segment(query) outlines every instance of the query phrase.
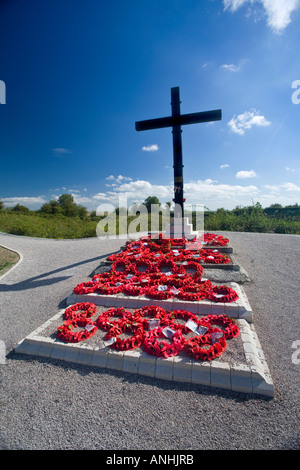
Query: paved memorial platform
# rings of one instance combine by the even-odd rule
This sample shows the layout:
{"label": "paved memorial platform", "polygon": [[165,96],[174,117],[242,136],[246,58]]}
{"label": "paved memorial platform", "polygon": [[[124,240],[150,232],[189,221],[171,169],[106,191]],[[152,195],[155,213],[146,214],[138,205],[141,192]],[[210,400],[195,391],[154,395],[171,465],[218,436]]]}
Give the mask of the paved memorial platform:
{"label": "paved memorial platform", "polygon": [[122,307],[131,312],[143,306],[160,306],[168,312],[174,309],[185,310],[195,314],[200,318],[210,314],[224,315],[235,319],[240,332],[238,336],[227,341],[227,346],[222,355],[211,361],[202,362],[193,358],[182,350],[178,355],[165,358],[148,355],[141,347],[126,351],[119,351],[112,349],[104,339],[107,332],[100,329],[91,337],[85,341],[77,343],[65,343],[57,338],[57,327],[63,324],[65,308],[61,310],[50,319],[17,344],[16,353],[26,354],[107,369],[117,370],[164,380],[184,382],[228,389],[233,391],[270,396],[274,397],[274,389],[272,379],[254,325],[254,316],[246,295],[244,289],[236,283],[228,283],[238,294],[238,300],[230,303],[205,301],[193,302],[182,301],[174,298],[162,300],[149,299],[143,296],[129,296],[121,294],[111,295],[90,294],[80,295],[72,293],[66,300],[67,306],[83,302],[90,302],[97,306],[97,316],[111,307]]}
{"label": "paved memorial platform", "polygon": [[[145,296],[131,296],[122,294],[104,295],[94,293],[88,294],[76,294],[72,293],[67,299],[67,305],[74,305],[75,303],[90,302],[98,306],[113,307],[121,307],[133,309],[148,305],[160,306],[169,311],[173,309],[186,310],[200,316],[212,314],[222,315],[226,315],[236,319],[244,319],[250,322],[253,322],[253,313],[243,288],[236,283],[227,283],[227,286],[235,290],[239,297],[235,302],[226,303],[220,302],[217,303],[209,300],[193,301],[182,300],[174,298],[161,300],[148,298]],[[218,285],[216,282],[214,285]]]}
{"label": "paved memorial platform", "polygon": [[209,362],[197,361],[183,353],[165,359],[149,355],[140,348],[124,352],[114,350],[106,346],[104,339],[106,332],[98,330],[94,336],[83,342],[77,343],[64,343],[56,338],[57,327],[62,324],[65,309],[63,309],[21,341],[14,350],[18,353],[65,361],[95,367],[111,369],[155,378],[203,385],[222,388],[240,392],[270,396],[274,395],[273,383],[270,374],[254,325],[243,319],[236,320],[241,334],[237,337],[227,341],[228,347],[220,357]]}

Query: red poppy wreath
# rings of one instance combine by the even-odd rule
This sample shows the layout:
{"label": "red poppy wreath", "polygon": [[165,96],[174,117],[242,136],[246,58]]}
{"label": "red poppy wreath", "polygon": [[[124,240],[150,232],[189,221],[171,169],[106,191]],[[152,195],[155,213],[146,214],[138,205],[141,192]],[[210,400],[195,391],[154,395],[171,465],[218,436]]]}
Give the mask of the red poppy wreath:
{"label": "red poppy wreath", "polygon": [[[75,343],[87,340],[96,333],[97,329],[96,323],[91,321],[89,318],[82,318],[80,319],[74,319],[66,320],[62,325],[58,327],[57,332],[57,338],[65,342]],[[82,328],[78,331],[77,328]]]}
{"label": "red poppy wreath", "polygon": [[181,351],[183,350],[185,341],[182,334],[181,330],[176,330],[171,336],[173,337],[168,341],[165,334],[166,327],[159,327],[146,332],[145,337],[143,343],[143,347],[146,352],[150,355],[154,355],[158,357],[162,357],[166,358],[177,355]]}
{"label": "red poppy wreath", "polygon": [[64,316],[65,320],[74,319],[79,319],[89,318],[93,316],[96,313],[97,309],[96,305],[93,304],[88,302],[84,302],[80,303],[77,303],[65,309]]}

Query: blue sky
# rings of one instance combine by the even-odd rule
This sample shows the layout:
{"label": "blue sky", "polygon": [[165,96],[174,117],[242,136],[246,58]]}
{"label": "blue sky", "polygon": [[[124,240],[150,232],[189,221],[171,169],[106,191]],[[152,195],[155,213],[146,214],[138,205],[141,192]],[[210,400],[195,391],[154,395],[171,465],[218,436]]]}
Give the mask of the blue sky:
{"label": "blue sky", "polygon": [[179,85],[182,114],[222,108],[222,121],[184,126],[182,137],[186,204],[203,204],[212,210],[222,207],[227,209],[259,202],[265,207],[273,203],[289,204],[300,203],[300,144],[299,131],[300,109],[300,68],[299,47],[300,1],[295,0],[111,0],[42,0],[1,0],[0,5],[0,198],[6,206],[21,203],[33,210],[64,193],[72,193],[76,202],[92,210],[105,203],[119,206],[120,196],[125,197],[129,206],[133,202],[143,202],[147,196],[157,196],[162,203],[173,199],[173,157],[171,128],[135,132],[135,121],[167,116],[171,114],[170,89]]}

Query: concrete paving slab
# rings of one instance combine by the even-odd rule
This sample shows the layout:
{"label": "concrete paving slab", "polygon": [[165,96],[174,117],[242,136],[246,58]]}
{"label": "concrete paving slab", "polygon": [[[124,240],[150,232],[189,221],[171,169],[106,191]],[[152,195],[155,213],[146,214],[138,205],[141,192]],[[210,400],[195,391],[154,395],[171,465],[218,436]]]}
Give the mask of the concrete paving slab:
{"label": "concrete paving slab", "polygon": [[63,319],[64,309],[63,309],[17,344],[15,349],[16,353],[38,356],[103,368],[128,372],[139,375],[144,375],[165,380],[199,384],[236,391],[248,393],[253,393],[270,396],[274,396],[274,387],[266,361],[253,324],[241,319],[236,320],[240,330],[240,340],[242,344],[242,355],[238,363],[234,361],[223,361],[222,356],[210,362],[200,362],[182,353],[165,359],[148,355],[141,348],[124,352],[117,351],[104,345],[101,338],[101,345],[89,343],[89,339],[79,343],[63,343],[55,338],[54,332]]}

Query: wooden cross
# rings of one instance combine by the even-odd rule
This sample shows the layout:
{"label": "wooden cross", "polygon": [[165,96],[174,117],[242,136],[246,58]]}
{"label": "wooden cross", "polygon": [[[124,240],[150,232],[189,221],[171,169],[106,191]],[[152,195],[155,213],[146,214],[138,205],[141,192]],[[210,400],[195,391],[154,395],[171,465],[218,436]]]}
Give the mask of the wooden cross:
{"label": "wooden cross", "polygon": [[135,130],[140,131],[168,127],[172,127],[173,141],[173,157],[174,179],[174,195],[175,209],[179,208],[178,216],[184,218],[183,176],[182,151],[181,126],[183,125],[207,122],[221,120],[221,110],[217,110],[186,114],[180,114],[180,100],[179,87],[171,88],[171,103],[172,115],[168,117],[139,121],[135,123]]}

